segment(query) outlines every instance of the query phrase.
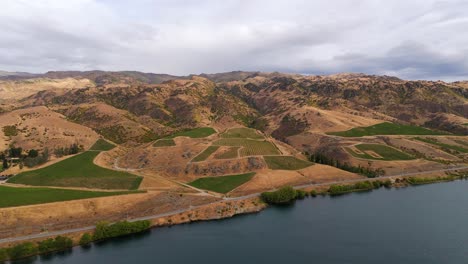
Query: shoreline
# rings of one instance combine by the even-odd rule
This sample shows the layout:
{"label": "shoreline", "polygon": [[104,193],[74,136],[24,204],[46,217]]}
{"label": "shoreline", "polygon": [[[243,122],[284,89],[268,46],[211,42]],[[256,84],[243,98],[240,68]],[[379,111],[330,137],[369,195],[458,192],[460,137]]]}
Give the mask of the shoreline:
{"label": "shoreline", "polygon": [[[239,197],[240,199],[223,200],[203,205],[197,206],[188,210],[184,210],[169,212],[155,218],[147,217],[143,217],[129,220],[130,222],[145,221],[150,221],[151,224],[149,229],[203,221],[209,221],[225,219],[240,215],[260,212],[270,206],[264,202],[259,196],[254,196],[250,197]],[[72,230],[58,231],[47,233],[36,234],[38,237],[25,236],[21,237],[0,239],[0,250],[9,247],[29,242],[37,243],[46,239],[58,236],[64,236],[73,240],[73,247],[80,246],[79,240],[82,235],[94,231],[95,226],[88,226]],[[397,176],[393,179],[389,177],[382,177],[387,180],[392,179],[391,186],[385,188],[401,188],[413,186],[454,181],[464,179],[468,176],[466,171],[458,175],[449,175],[445,177],[435,176],[423,177]],[[370,191],[380,188],[360,189],[354,189],[337,194],[333,194],[328,191],[330,187],[337,184],[320,185],[297,188],[307,190],[308,196],[327,195],[331,196],[344,195],[355,192]],[[358,182],[382,182],[382,178],[366,178]],[[38,255],[50,254],[51,252],[35,254],[26,257],[32,257]],[[352,186],[353,184],[344,182],[342,186]],[[421,181],[411,181],[410,178],[417,178]],[[8,243],[3,241],[14,239]],[[68,250],[68,247],[62,250]]]}

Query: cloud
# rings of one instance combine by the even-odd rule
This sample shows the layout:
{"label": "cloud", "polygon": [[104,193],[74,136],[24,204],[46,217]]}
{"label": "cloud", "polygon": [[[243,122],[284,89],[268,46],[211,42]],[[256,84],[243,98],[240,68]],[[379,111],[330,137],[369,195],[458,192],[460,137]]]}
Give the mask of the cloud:
{"label": "cloud", "polygon": [[361,72],[373,74],[389,74],[410,79],[468,79],[467,49],[468,37],[463,33],[468,25],[468,2],[455,0],[439,1],[435,0],[393,1],[362,0],[310,1],[301,0],[281,1],[254,0],[250,1],[234,0],[219,1],[211,0],[188,1],[174,0],[140,0],[134,1],[112,0],[45,0],[39,1],[5,0],[0,11],[0,69],[37,72],[52,70],[134,70],[175,74],[208,73],[237,70],[281,71],[320,74],[343,72]]}

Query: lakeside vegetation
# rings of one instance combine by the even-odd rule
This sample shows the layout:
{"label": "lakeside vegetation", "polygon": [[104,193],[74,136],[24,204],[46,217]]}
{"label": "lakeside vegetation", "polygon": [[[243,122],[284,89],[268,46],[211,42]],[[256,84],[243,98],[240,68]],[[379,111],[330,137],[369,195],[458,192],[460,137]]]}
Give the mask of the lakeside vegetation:
{"label": "lakeside vegetation", "polygon": [[251,172],[243,174],[236,175],[232,175],[213,177],[208,177],[200,178],[196,180],[189,183],[188,184],[194,187],[198,188],[212,191],[220,193],[227,193],[252,179],[256,172]]}
{"label": "lakeside vegetation", "polygon": [[0,186],[0,194],[2,197],[0,200],[0,208],[48,203],[54,202],[74,200],[119,195],[135,193],[137,191],[111,192],[85,191],[77,190],[36,187],[20,187]]}
{"label": "lakeside vegetation", "polygon": [[[352,148],[345,148],[352,156],[359,158],[377,160],[384,160],[388,161],[395,160],[411,160],[416,158],[408,154],[391,147],[385,145],[379,144],[359,144],[354,147],[363,153],[356,153]],[[366,151],[374,152],[379,156],[373,156]]]}
{"label": "lakeside vegetation", "polygon": [[296,158],[292,156],[264,156],[264,158],[269,168],[273,170],[297,170],[305,168],[310,166],[314,164],[313,163],[308,161],[306,161]]}
{"label": "lakeside vegetation", "polygon": [[354,184],[348,185],[331,185],[328,190],[328,194],[332,195],[333,196],[340,195],[352,192],[371,191],[369,190],[377,189],[383,186],[387,188],[389,188],[392,186],[392,182],[389,180],[384,181],[380,181],[376,180],[378,181],[369,181],[359,182]]}
{"label": "lakeside vegetation", "polygon": [[206,160],[206,159],[219,149],[219,146],[210,146],[207,148],[202,152],[192,159],[192,162],[198,162]]}
{"label": "lakeside vegetation", "polygon": [[261,195],[261,199],[266,203],[275,205],[288,204],[292,202],[298,198],[302,198],[306,196],[306,192],[300,190],[296,190],[292,187],[290,186],[286,186],[276,191],[268,192],[263,192]]}
{"label": "lakeside vegetation", "polygon": [[207,137],[211,135],[216,133],[216,132],[213,128],[209,127],[199,127],[201,128],[190,129],[192,130],[187,130],[175,133],[167,137],[168,138],[173,138],[177,137],[182,136],[193,138],[202,138]]}
{"label": "lakeside vegetation", "polygon": [[37,186],[75,187],[79,187],[97,189],[123,189],[134,190],[138,188],[143,178],[126,172],[116,171],[97,166],[93,162],[94,158],[101,152],[93,151],[87,151],[72,157],[43,168],[31,171],[23,172],[9,179],[8,182],[13,183]]}
{"label": "lakeside vegetation", "polygon": [[445,132],[436,131],[417,126],[409,125],[405,125],[386,122],[366,127],[357,127],[346,131],[334,132],[330,132],[326,134],[345,137],[358,137],[380,135],[449,135]]}
{"label": "lakeside vegetation", "polygon": [[[22,259],[40,254],[48,254],[54,252],[63,251],[72,248],[74,244],[71,238],[63,236],[58,236],[54,238],[50,238],[37,242],[24,242],[11,247],[4,248],[0,248],[0,262]],[[106,222],[99,222],[96,226],[96,228],[93,234],[87,233],[83,234],[79,242],[80,245],[85,246],[93,242],[142,232],[149,229],[151,226],[151,222],[147,220],[131,222],[125,221],[117,222],[113,224]]]}
{"label": "lakeside vegetation", "polygon": [[[105,240],[103,239],[113,238],[130,234],[138,233],[146,230],[151,227],[151,222],[147,220],[142,221],[138,221],[132,222],[124,221],[118,222],[111,224],[107,222],[99,222],[96,226],[96,228],[92,237],[93,241]],[[83,238],[79,241],[83,242],[84,239]]]}
{"label": "lakeside vegetation", "polygon": [[450,153],[452,152],[451,150],[462,153],[468,153],[468,149],[460,146],[443,143],[436,140],[437,139],[427,138],[415,137],[416,140],[434,145],[441,147],[441,149],[445,151],[446,152]]}
{"label": "lakeside vegetation", "polygon": [[242,138],[259,139],[263,139],[264,137],[256,132],[254,129],[248,128],[233,128],[231,129],[230,129],[220,135],[223,138]]}
{"label": "lakeside vegetation", "polygon": [[449,181],[453,181],[457,179],[463,178],[464,177],[453,175],[447,175],[449,176],[441,177],[442,176],[436,177],[411,177],[404,179],[411,185],[418,185],[429,184],[433,183]]}

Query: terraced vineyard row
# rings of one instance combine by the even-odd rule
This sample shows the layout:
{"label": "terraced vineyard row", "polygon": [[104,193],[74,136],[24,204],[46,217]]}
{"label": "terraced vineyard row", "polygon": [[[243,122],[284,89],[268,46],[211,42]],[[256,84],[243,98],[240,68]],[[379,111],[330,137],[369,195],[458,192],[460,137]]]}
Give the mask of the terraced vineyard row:
{"label": "terraced vineyard row", "polygon": [[240,156],[266,155],[276,155],[280,154],[277,148],[271,143],[265,140],[260,141],[256,140],[237,138],[225,138],[217,140],[212,145],[221,146],[234,146],[243,147],[240,151]]}

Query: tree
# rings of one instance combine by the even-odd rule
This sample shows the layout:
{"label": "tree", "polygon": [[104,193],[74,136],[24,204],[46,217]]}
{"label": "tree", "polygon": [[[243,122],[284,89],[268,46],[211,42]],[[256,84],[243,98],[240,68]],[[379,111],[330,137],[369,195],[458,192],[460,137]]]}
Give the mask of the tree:
{"label": "tree", "polygon": [[8,162],[5,158],[3,161],[3,169],[8,169],[9,167]]}
{"label": "tree", "polygon": [[84,245],[86,245],[92,242],[93,241],[92,236],[88,233],[84,233],[81,238],[79,242],[79,244],[83,246]]}
{"label": "tree", "polygon": [[30,149],[32,150],[29,150],[28,155],[28,157],[33,158],[37,157],[39,154],[40,153],[36,150],[34,149]]}

